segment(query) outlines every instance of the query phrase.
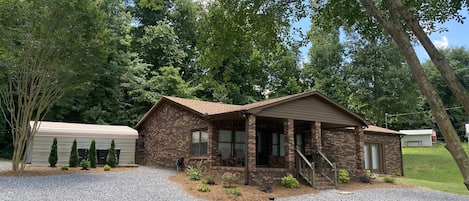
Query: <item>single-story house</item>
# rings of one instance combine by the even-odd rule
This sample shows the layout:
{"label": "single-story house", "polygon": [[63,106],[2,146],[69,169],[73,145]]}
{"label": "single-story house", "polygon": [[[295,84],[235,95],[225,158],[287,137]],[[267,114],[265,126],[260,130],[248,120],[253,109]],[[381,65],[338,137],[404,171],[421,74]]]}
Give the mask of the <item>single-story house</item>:
{"label": "single-story house", "polygon": [[418,129],[416,130],[400,130],[399,132],[403,133],[404,134],[401,141],[403,147],[413,147],[411,146],[425,147],[432,146],[432,142],[436,142],[436,131],[432,129]]}
{"label": "single-story house", "polygon": [[174,168],[176,159],[183,159],[185,164],[193,165],[202,160],[209,169],[222,173],[228,171],[239,173],[241,181],[246,184],[259,185],[276,181],[287,173],[291,173],[299,179],[304,179],[315,187],[337,184],[337,169],[347,169],[352,176],[359,176],[368,171],[390,175],[402,174],[402,158],[399,132],[369,125],[364,119],[317,91],[313,91],[242,105],[235,105],[164,96],[144,115],[136,127],[139,133],[136,150],[136,162],[140,164],[170,167]]}
{"label": "single-story house", "polygon": [[[98,164],[103,166],[106,162],[106,157],[111,144],[112,139],[114,138],[116,150],[118,157],[118,165],[135,165],[135,146],[138,135],[136,130],[127,126],[103,125],[72,123],[54,122],[40,121],[37,132],[34,137],[29,159],[29,163],[36,165],[49,165],[48,161],[48,157],[51,150],[51,146],[55,137],[57,138],[58,161],[58,165],[65,165],[69,163],[69,158],[73,141],[77,139],[77,145],[80,161],[86,156],[92,140],[95,139],[98,158]],[[33,128],[34,121],[30,121],[31,128]]]}

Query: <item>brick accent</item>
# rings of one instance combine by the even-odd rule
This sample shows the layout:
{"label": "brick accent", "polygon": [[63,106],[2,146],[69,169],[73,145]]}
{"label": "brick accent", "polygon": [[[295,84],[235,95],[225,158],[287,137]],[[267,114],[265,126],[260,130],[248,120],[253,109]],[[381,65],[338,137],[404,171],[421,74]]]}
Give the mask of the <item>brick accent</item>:
{"label": "brick accent", "polygon": [[313,122],[311,126],[311,130],[313,143],[313,154],[317,151],[322,151],[322,133],[321,122]]}
{"label": "brick accent", "polygon": [[248,126],[249,128],[247,141],[248,143],[248,160],[247,164],[248,166],[249,172],[255,171],[256,167],[256,116],[254,115],[250,115],[248,119]]}
{"label": "brick accent", "polygon": [[365,172],[364,163],[364,139],[365,141],[364,135],[364,131],[362,127],[356,127],[355,130],[355,137],[356,155],[356,166],[358,173],[358,174],[362,174]]}
{"label": "brick accent", "polygon": [[295,160],[294,141],[294,135],[295,137],[294,130],[294,123],[293,119],[284,119],[284,123],[285,143],[285,156],[288,167],[289,170],[293,171],[295,167]]}
{"label": "brick accent", "polygon": [[[139,138],[137,142],[136,162],[140,164],[169,167],[174,168],[175,166],[175,160],[184,156],[186,165],[190,161],[191,155],[191,141],[193,129],[207,129],[210,124],[200,116],[169,102],[168,104],[161,104],[146,120],[139,130]],[[209,136],[211,136],[211,129],[208,129],[209,132]],[[207,156],[200,158],[209,159],[209,157]],[[209,155],[213,152],[208,149]],[[139,155],[143,153],[143,156]]]}
{"label": "brick accent", "polygon": [[323,130],[322,134],[323,138],[323,142],[324,144],[322,152],[328,157],[331,162],[336,162],[337,168],[340,169],[346,169],[351,175],[356,176],[357,164],[356,160],[357,156],[357,151],[355,143],[355,133],[352,131],[337,131]]}

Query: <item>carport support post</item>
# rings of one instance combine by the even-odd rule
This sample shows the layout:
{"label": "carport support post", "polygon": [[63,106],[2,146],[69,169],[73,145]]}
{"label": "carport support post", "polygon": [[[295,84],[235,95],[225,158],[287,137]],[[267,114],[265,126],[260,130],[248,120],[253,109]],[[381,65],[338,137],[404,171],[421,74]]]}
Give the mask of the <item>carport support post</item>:
{"label": "carport support post", "polygon": [[364,173],[364,143],[365,145],[364,128],[363,130],[362,126],[358,126],[356,127],[355,128],[355,136],[356,154],[356,163],[358,174],[361,175]]}
{"label": "carport support post", "polygon": [[245,185],[249,185],[250,183],[249,175],[249,171],[253,171],[255,170],[256,162],[256,116],[252,114],[245,114],[246,119],[246,123],[245,127],[247,137],[246,138],[245,164],[245,172],[244,170]]}
{"label": "carport support post", "polygon": [[295,165],[295,159],[294,140],[294,120],[292,119],[285,119],[284,122],[284,129],[286,140],[285,138],[286,157],[288,168],[290,171],[294,171]]}

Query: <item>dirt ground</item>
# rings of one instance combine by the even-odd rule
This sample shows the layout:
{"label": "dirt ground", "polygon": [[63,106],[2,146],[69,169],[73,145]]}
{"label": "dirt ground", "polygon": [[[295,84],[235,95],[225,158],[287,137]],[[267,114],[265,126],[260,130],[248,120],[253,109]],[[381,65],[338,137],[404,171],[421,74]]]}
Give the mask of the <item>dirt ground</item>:
{"label": "dirt ground", "polygon": [[[233,186],[241,188],[241,196],[228,195],[223,192],[223,185],[219,176],[216,180],[217,185],[210,185],[210,192],[201,192],[197,191],[197,187],[202,181],[193,181],[189,180],[185,173],[179,173],[170,177],[170,180],[181,185],[185,189],[187,193],[199,198],[209,200],[258,200],[269,200],[269,198],[275,198],[295,196],[314,193],[318,193],[318,191],[305,184],[301,184],[299,188],[293,189],[286,188],[279,184],[272,185],[272,193],[265,193],[259,190],[259,186],[247,186],[243,184],[236,184]],[[350,191],[373,188],[403,188],[410,187],[402,184],[391,184],[383,182],[378,178],[370,184],[352,181],[352,182],[345,184],[340,184],[337,190],[346,191]]]}
{"label": "dirt ground", "polygon": [[[81,170],[81,167],[72,167],[68,169],[70,170],[61,170],[61,167],[56,167],[34,166],[26,165],[25,169],[21,175],[17,175],[15,174],[11,171],[0,171],[0,176],[44,176],[60,174],[67,174],[88,173],[92,174],[95,173],[109,173],[103,170],[105,169],[102,167],[93,168],[89,168],[89,170]],[[138,167],[115,167],[117,168],[113,168],[108,172],[115,172],[128,171],[137,170]]]}

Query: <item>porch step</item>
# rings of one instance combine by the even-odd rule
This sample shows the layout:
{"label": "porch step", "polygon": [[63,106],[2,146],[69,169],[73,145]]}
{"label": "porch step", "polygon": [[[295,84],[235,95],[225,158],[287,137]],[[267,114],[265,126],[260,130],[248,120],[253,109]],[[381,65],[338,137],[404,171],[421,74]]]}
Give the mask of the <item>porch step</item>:
{"label": "porch step", "polygon": [[329,180],[321,174],[317,173],[316,175],[315,173],[315,180],[314,185],[315,183],[315,189],[320,190],[324,190],[335,189],[335,187],[334,183]]}

